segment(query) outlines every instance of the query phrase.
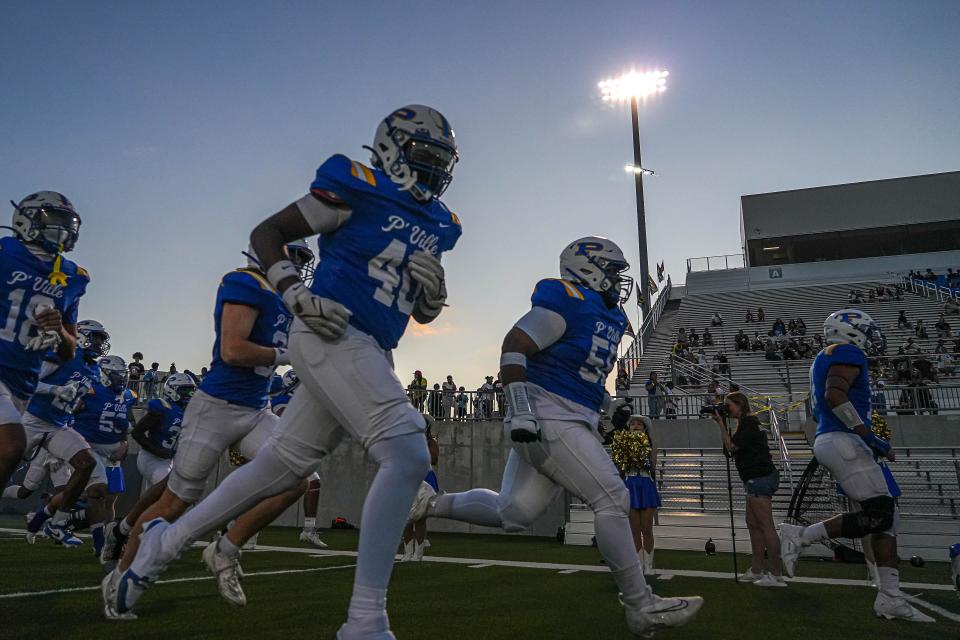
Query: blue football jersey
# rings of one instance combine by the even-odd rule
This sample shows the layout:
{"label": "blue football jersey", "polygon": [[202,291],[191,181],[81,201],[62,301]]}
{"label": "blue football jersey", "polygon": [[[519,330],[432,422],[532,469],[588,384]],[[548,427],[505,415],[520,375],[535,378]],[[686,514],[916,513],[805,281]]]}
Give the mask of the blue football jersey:
{"label": "blue football jersey", "polygon": [[73,429],[82,435],[86,441],[92,444],[114,444],[125,440],[130,424],[128,413],[137,398],[130,389],[125,389],[119,394],[97,382],[89,393],[84,397],[82,406],[74,415]]}
{"label": "blue football jersey", "polygon": [[45,383],[52,385],[61,386],[71,383],[76,383],[78,387],[78,394],[74,401],[65,403],[48,394],[37,394],[32,397],[26,411],[46,422],[60,427],[68,425],[72,420],[72,415],[78,404],[92,389],[94,384],[99,382],[100,369],[95,359],[92,363],[85,359],[83,349],[78,349],[75,357],[68,362],[60,366],[41,380]]}
{"label": "blue football jersey", "polygon": [[812,413],[818,422],[817,435],[839,431],[853,433],[833,412],[825,401],[826,381],[830,367],[835,364],[856,366],[861,370],[848,392],[849,400],[868,429],[872,426],[871,405],[871,393],[869,383],[869,374],[867,357],[861,349],[854,345],[846,344],[830,344],[815,357],[810,369]]}
{"label": "blue football jersey", "polygon": [[148,404],[147,409],[149,413],[160,415],[160,424],[146,433],[147,439],[155,445],[169,452],[171,456],[175,453],[180,433],[184,409],[177,404],[161,399],[151,399]]}
{"label": "blue football jersey", "polygon": [[318,168],[310,190],[321,198],[341,200],[353,210],[350,219],[336,231],[319,236],[319,254],[323,257],[317,266],[311,289],[318,295],[338,301],[353,313],[349,324],[373,337],[384,350],[395,348],[407,325],[419,288],[407,271],[408,260],[413,251],[424,250],[437,257],[453,248],[461,234],[460,220],[437,199],[423,204],[392,182],[384,172],[367,167],[342,155],[334,155]]}
{"label": "blue football jersey", "polygon": [[281,297],[258,271],[246,269],[239,269],[225,275],[218,290],[214,311],[215,337],[212,362],[208,373],[203,379],[199,387],[205,393],[233,404],[259,409],[267,406],[271,381],[275,367],[243,367],[226,364],[221,357],[220,348],[223,305],[227,303],[243,305],[258,310],[258,317],[247,339],[260,346],[286,348],[292,316],[285,306]]}
{"label": "blue football jersey", "polygon": [[34,393],[44,356],[44,351],[27,351],[25,347],[30,339],[40,334],[32,318],[38,306],[51,306],[61,312],[64,324],[76,324],[79,299],[84,293],[90,278],[88,273],[71,261],[61,257],[60,271],[54,275],[55,263],[42,261],[31,253],[20,241],[13,237],[2,237],[0,241],[0,380],[16,398],[27,399]]}
{"label": "blue football jersey", "polygon": [[616,362],[618,346],[628,322],[626,315],[620,307],[608,308],[599,294],[588,288],[562,279],[544,279],[537,284],[531,299],[532,306],[544,308],[563,316],[567,328],[561,339],[527,359],[527,380],[553,393],[598,412],[604,397],[606,379]]}

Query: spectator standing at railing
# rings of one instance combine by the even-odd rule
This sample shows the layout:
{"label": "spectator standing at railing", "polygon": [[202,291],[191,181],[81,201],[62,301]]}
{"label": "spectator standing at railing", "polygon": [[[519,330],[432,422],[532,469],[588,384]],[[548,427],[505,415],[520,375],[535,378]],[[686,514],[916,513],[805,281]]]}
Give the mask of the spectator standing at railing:
{"label": "spectator standing at railing", "polygon": [[745,322],[750,323],[754,322],[754,315],[752,309],[748,309],[746,312]]}
{"label": "spectator standing at railing", "polygon": [[656,371],[651,371],[647,380],[644,386],[648,394],[648,414],[651,419],[658,418],[660,413],[659,396],[661,386],[658,380],[658,375]]}
{"label": "spectator standing at railing", "polygon": [[715,311],[711,320],[710,325],[713,327],[723,327],[723,320],[719,312]]}
{"label": "spectator standing at railing", "polygon": [[462,421],[466,420],[469,398],[465,391],[465,387],[459,386],[458,393],[456,396],[456,418],[458,421]]}
{"label": "spectator standing at railing", "polygon": [[675,386],[673,381],[668,381],[662,390],[664,395],[663,399],[665,419],[676,419],[678,410],[677,401],[674,390]]}
{"label": "spectator standing at railing", "polygon": [[951,331],[951,326],[946,320],[944,314],[940,314],[938,321],[935,325],[935,329],[937,330],[937,338],[948,338],[952,336]]}
{"label": "spectator standing at railing", "polygon": [[758,418],[751,410],[748,398],[743,393],[735,392],[727,395],[724,401],[725,414],[738,422],[736,431],[731,435],[727,427],[727,417],[719,412],[714,411],[713,418],[718,424],[724,448],[729,456],[734,458],[738,474],[743,482],[746,495],[746,522],[751,542],[752,559],[751,568],[740,578],[757,586],[770,587],[787,587],[782,575],[780,542],[774,524],[772,509],[772,499],[779,487],[779,473],[772,461],[766,432],[762,429]]}
{"label": "spectator standing at railing", "polygon": [[159,398],[160,374],[158,362],[152,362],[150,370],[146,371],[143,378],[144,386],[144,392],[148,400],[149,399]]}
{"label": "spectator standing at railing", "polygon": [[773,340],[768,339],[765,344],[765,359],[769,361],[779,361],[783,359],[782,355]]}
{"label": "spectator standing at railing", "polygon": [[897,329],[911,329],[909,321],[906,316],[905,310],[901,309],[898,316],[897,323]]}
{"label": "spectator standing at railing", "polygon": [[436,420],[440,420],[443,410],[442,395],[442,391],[439,383],[435,383],[432,389],[428,391],[428,396],[427,405],[429,415]]}
{"label": "spectator standing at railing", "polygon": [[143,356],[141,352],[135,352],[132,356],[132,361],[128,364],[129,378],[128,387],[140,395],[144,395],[141,386],[145,371],[145,367],[142,363]]}
{"label": "spectator standing at railing", "polygon": [[494,376],[485,376],[485,382],[478,390],[480,405],[480,414],[483,419],[489,419],[492,414],[494,390],[493,380]]}
{"label": "spectator standing at railing", "polygon": [[625,369],[621,367],[618,371],[617,377],[615,381],[615,385],[616,395],[619,397],[627,397],[630,387],[630,378]]}
{"label": "spectator standing at railing", "polygon": [[409,396],[413,405],[422,413],[424,412],[424,404],[425,404],[428,385],[427,381],[420,370],[416,370],[412,381],[408,387]]}
{"label": "spectator standing at railing", "polygon": [[452,375],[448,375],[442,386],[443,408],[442,417],[446,420],[450,419],[452,416],[457,388],[457,386],[454,381]]}

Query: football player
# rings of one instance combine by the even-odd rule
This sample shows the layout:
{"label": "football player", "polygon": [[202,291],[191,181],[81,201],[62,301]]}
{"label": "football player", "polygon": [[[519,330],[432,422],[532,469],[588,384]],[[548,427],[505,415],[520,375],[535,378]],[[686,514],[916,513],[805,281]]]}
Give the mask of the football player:
{"label": "football player", "polygon": [[14,206],[12,228],[15,236],[0,238],[0,320],[0,384],[0,484],[5,484],[19,464],[27,445],[21,415],[36,389],[44,355],[52,348],[62,362],[72,360],[75,350],[78,303],[90,279],[87,272],[61,255],[72,250],[79,236],[80,218],[71,202],[61,193],[42,191],[29,195]]}
{"label": "football player", "polygon": [[628,517],[630,501],[628,492],[598,433],[601,406],[610,401],[604,383],[616,360],[618,346],[628,322],[621,305],[628,299],[634,282],[625,273],[629,266],[617,244],[602,237],[584,237],[568,245],[560,255],[560,279],[543,279],[534,287],[531,310],[519,319],[503,340],[500,366],[509,408],[504,423],[504,433],[511,446],[499,494],[486,488],[425,498],[422,493],[410,513],[414,521],[426,516],[448,518],[518,532],[528,528],[563,489],[579,497],[595,512],[596,543],[619,587],[629,629],[635,634],[646,634],[658,628],[682,626],[694,617],[704,602],[701,597],[659,598],[646,584],[640,559],[635,551]]}
{"label": "football player", "polygon": [[[349,433],[379,466],[363,506],[355,581],[346,621],[337,632],[339,640],[393,638],[386,611],[386,594],[398,542],[417,489],[430,466],[422,416],[411,404],[393,369],[391,352],[402,336],[411,317],[424,324],[437,318],[447,297],[440,256],[453,248],[461,233],[459,221],[439,199],[451,179],[458,152],[447,118],[428,106],[412,105],[395,110],[379,124],[371,149],[372,167],[336,154],[321,164],[308,194],[259,224],[250,238],[271,282],[296,317],[291,333],[291,359],[301,383],[279,425],[255,459],[229,476],[218,488],[174,525],[155,519],[143,535],[138,575],[154,579],[200,532],[214,528],[261,499],[287,489],[318,468],[321,459]],[[282,250],[286,242],[320,233],[320,260],[311,287],[305,285]]]}
{"label": "football player", "polygon": [[[316,529],[316,516],[319,504],[320,484],[319,476],[315,473],[311,477],[303,497],[304,524],[299,536],[299,540],[321,548],[327,548]],[[274,377],[274,382],[272,386],[271,408],[278,416],[282,416],[294,392],[299,385],[299,381],[294,370],[290,369],[284,373],[282,377],[278,375]]]}
{"label": "football player", "polygon": [[118,494],[110,491],[107,467],[117,467],[126,455],[128,449],[127,434],[134,420],[132,410],[137,396],[127,386],[129,372],[126,363],[120,356],[112,355],[99,359],[100,380],[94,384],[91,392],[85,395],[74,414],[73,429],[85,439],[96,462],[86,486],[87,502],[87,516],[94,545],[94,552],[99,559],[104,545],[104,525],[114,519],[114,507]]}
{"label": "football player", "polygon": [[867,358],[864,349],[881,340],[880,332],[871,317],[859,309],[843,309],[830,315],[824,322],[824,337],[828,344],[816,357],[811,368],[811,399],[813,415],[819,422],[813,449],[816,459],[827,468],[849,498],[859,503],[860,510],[844,513],[810,526],[780,525],[781,554],[785,572],[792,578],[800,553],[811,544],[837,537],[858,538],[870,535],[880,584],[873,608],[876,615],[888,619],[900,619],[917,622],[935,622],[932,618],[913,608],[900,590],[896,536],[896,506],[881,468],[875,461],[874,454],[894,460],[891,444],[871,432],[871,393]]}
{"label": "football player", "polygon": [[[94,387],[100,377],[99,359],[109,352],[109,335],[101,323],[93,320],[84,320],[76,324],[77,338],[75,356],[62,365],[53,353],[43,362],[35,393],[28,405],[22,421],[28,444],[28,451],[36,451],[37,459],[44,461],[59,461],[67,463],[73,472],[62,488],[43,509],[38,510],[27,526],[27,541],[32,543],[42,526],[45,535],[69,547],[81,545],[81,541],[72,534],[67,526],[71,511],[90,479],[96,467],[96,460],[87,441],[72,427],[73,415],[81,401]],[[59,481],[65,479],[61,470]]]}
{"label": "football player", "polygon": [[[129,609],[154,575],[135,561],[145,523],[175,521],[202,496],[209,475],[216,469],[222,454],[230,448],[251,461],[280,420],[269,408],[270,383],[277,366],[290,364],[286,347],[291,316],[281,297],[267,279],[255,252],[247,251],[248,266],[225,275],[218,290],[214,311],[215,337],[211,367],[185,409],[177,451],[166,487],[157,499],[152,491],[145,494],[135,509],[140,515],[129,530],[129,515],[110,533],[130,537],[116,570],[108,574],[103,583],[104,611],[109,619],[128,619],[136,616]],[[232,605],[244,606],[247,600],[240,585],[239,549],[301,496],[306,485],[295,484],[245,505],[252,508],[237,519],[225,536],[219,536],[204,551],[203,558],[209,570],[215,574],[221,595]],[[285,259],[292,255],[302,267],[306,254],[312,255],[305,243],[289,242],[279,249]],[[216,528],[189,531],[194,540]],[[107,547],[119,547],[112,539]],[[190,527],[192,520],[185,520],[183,526]]]}
{"label": "football player", "polygon": [[161,398],[150,400],[147,405],[147,412],[133,428],[132,437],[142,446],[137,458],[137,468],[149,487],[163,481],[170,472],[179,437],[184,411],[190,399],[197,390],[197,386],[192,377],[185,373],[175,373],[166,378],[161,388]]}

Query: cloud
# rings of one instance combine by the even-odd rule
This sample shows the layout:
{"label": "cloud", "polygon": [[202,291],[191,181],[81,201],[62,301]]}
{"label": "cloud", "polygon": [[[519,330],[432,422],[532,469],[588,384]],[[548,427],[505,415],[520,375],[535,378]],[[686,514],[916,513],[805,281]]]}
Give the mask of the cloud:
{"label": "cloud", "polygon": [[415,322],[411,322],[409,329],[411,335],[419,337],[422,336],[429,336],[446,335],[454,333],[454,327],[448,323],[443,323],[437,324],[436,322],[425,325]]}

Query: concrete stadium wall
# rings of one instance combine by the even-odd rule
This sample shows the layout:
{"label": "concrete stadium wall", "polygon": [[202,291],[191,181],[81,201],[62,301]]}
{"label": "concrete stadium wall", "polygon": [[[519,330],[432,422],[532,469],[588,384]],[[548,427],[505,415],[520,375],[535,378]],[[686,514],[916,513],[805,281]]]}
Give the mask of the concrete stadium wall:
{"label": "concrete stadium wall", "polygon": [[[891,430],[893,445],[900,448],[911,447],[955,447],[960,448],[960,415],[937,415],[905,416],[889,415],[885,417]],[[808,420],[804,425],[804,429],[808,442],[812,443],[816,429],[816,423],[812,420]]]}

